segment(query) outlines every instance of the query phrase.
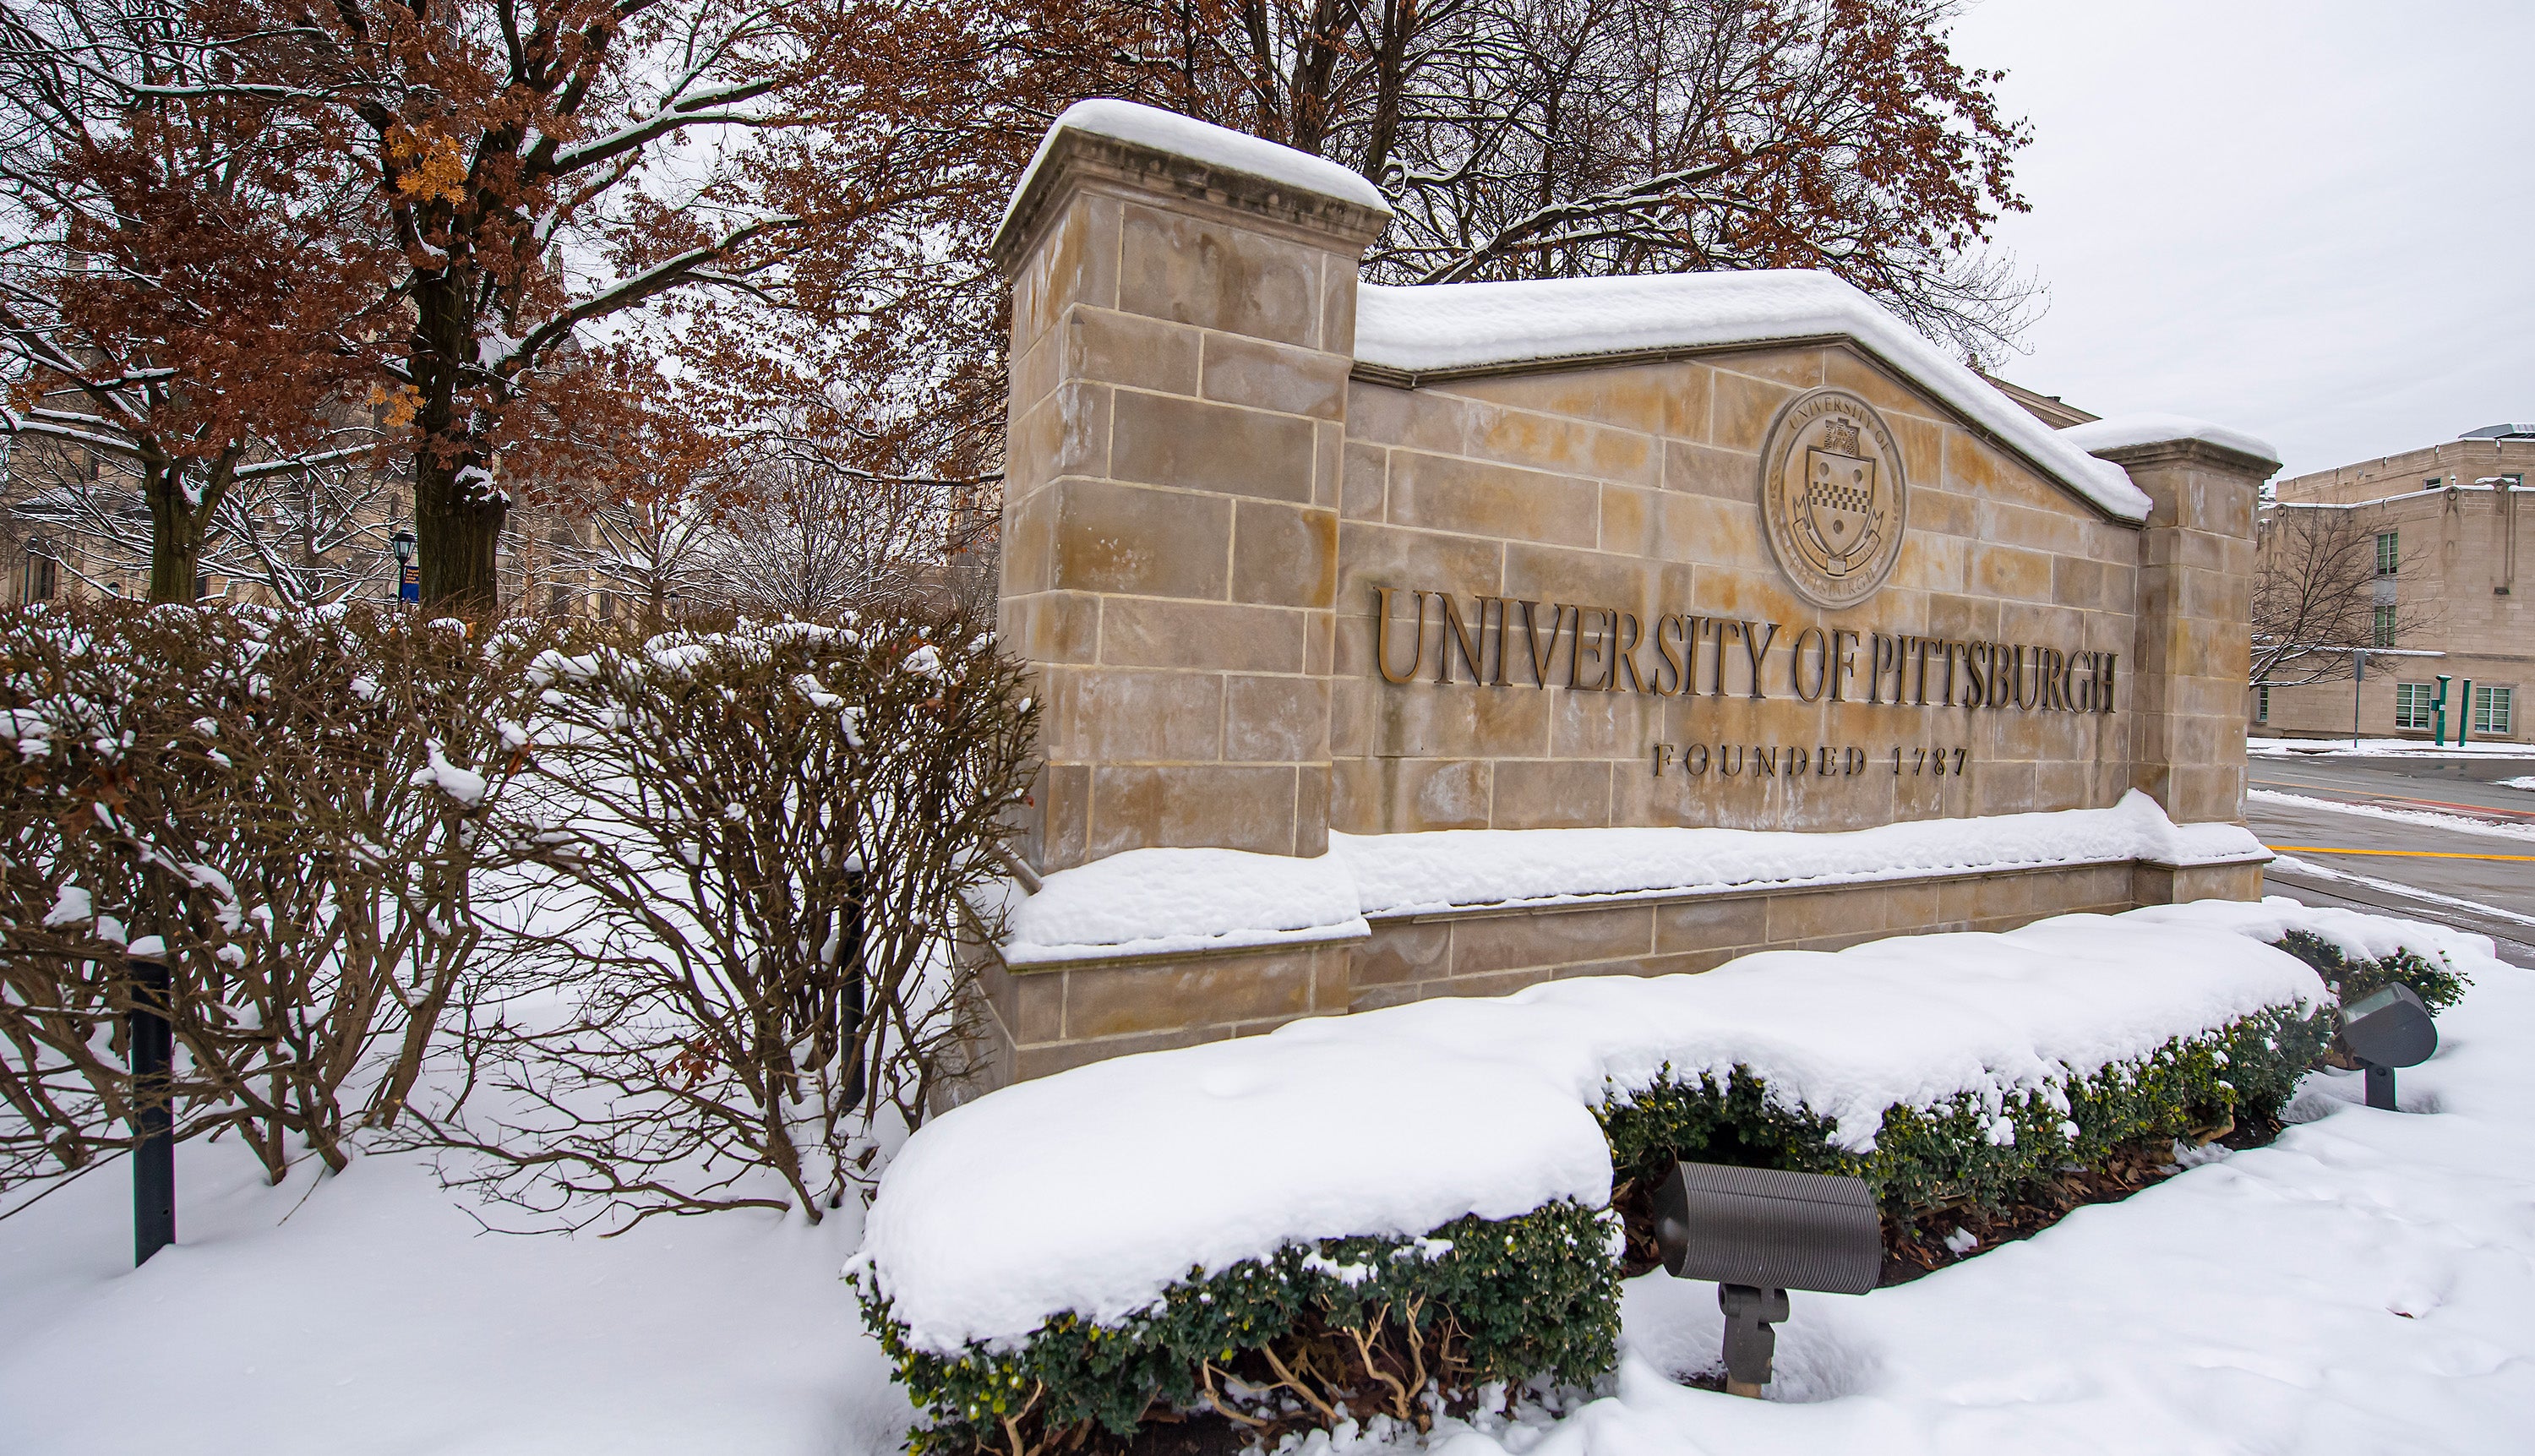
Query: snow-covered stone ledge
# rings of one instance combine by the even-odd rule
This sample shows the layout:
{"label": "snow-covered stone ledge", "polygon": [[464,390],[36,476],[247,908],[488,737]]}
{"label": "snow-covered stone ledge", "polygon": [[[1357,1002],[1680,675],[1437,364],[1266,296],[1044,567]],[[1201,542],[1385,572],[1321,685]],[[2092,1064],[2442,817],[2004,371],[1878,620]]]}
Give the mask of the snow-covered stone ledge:
{"label": "snow-covered stone ledge", "polygon": [[2118,863],[2189,868],[2260,863],[2271,856],[2248,830],[2229,823],[2176,825],[2149,796],[2133,791],[2114,807],[1898,823],[1851,832],[1806,833],[1705,828],[1622,828],[1451,831],[1374,836],[1331,835],[1329,855],[1309,859],[1209,849],[1145,849],[1049,874],[1037,895],[1008,894],[1004,963],[1018,969],[1084,961],[1331,944],[1366,939],[1375,919],[1821,889]]}

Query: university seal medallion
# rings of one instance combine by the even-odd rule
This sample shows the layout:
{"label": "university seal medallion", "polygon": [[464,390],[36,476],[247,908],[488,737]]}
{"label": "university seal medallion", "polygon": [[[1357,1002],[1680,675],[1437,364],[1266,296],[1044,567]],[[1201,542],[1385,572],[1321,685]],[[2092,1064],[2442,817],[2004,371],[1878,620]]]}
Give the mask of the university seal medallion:
{"label": "university seal medallion", "polygon": [[1863,602],[1886,581],[1898,556],[1906,519],[1906,489],[1898,447],[1887,425],[1868,402],[1842,389],[1821,388],[1802,393],[1782,409],[1770,428],[1762,459],[1761,500],[1768,545],[1800,595],[1819,605],[1840,609]]}

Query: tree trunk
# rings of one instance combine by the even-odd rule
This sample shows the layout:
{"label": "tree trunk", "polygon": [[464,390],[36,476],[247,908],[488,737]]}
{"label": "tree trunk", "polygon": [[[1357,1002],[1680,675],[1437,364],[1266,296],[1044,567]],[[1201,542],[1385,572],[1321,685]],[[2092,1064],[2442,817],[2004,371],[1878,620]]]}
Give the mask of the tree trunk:
{"label": "tree trunk", "polygon": [[412,372],[420,397],[417,420],[420,438],[415,454],[415,514],[420,603],[425,609],[487,617],[500,608],[496,546],[509,509],[507,498],[494,487],[490,460],[462,413],[461,363],[474,352],[475,317],[463,277],[444,274],[422,280],[415,295],[417,315],[411,352]]}
{"label": "tree trunk", "polygon": [[147,600],[154,603],[191,603],[200,599],[201,554],[208,524],[234,468],[234,454],[216,461],[207,474],[200,503],[188,502],[183,492],[184,469],[173,461],[151,459],[143,463],[143,491],[153,522],[151,569]]}
{"label": "tree trunk", "polygon": [[416,456],[415,513],[420,601],[424,607],[473,616],[491,614],[499,607],[497,545],[507,514],[507,502],[490,490],[473,488],[460,477],[471,463],[478,472],[485,468],[478,462],[442,462],[427,450]]}

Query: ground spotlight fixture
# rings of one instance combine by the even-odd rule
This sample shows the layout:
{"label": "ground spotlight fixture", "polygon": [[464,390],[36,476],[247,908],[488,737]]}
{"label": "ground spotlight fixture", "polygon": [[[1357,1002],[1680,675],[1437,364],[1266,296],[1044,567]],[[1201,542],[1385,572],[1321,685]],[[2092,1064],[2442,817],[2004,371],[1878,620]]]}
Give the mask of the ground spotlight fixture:
{"label": "ground spotlight fixture", "polygon": [[2395,1068],[2419,1065],[2436,1052],[2439,1038],[2432,1016],[2419,996],[2408,986],[2392,982],[2342,1007],[2341,1045],[2364,1069],[2367,1106],[2396,1111]]}
{"label": "ground spotlight fixture", "polygon": [[1665,1269],[1674,1277],[1717,1281],[1725,1324],[1726,1392],[1758,1399],[1771,1377],[1775,1324],[1789,1317],[1788,1289],[1861,1295],[1876,1288],[1882,1271],[1883,1234],[1872,1192],[1861,1178],[1680,1162],[1655,1192],[1656,1234]]}

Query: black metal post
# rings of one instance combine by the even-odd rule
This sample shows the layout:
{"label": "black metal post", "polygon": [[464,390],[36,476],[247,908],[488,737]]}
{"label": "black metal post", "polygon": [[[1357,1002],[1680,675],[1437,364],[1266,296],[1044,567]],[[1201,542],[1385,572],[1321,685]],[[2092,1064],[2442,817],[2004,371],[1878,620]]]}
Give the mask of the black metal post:
{"label": "black metal post", "polygon": [[843,1010],[843,1034],[851,1040],[850,1059],[845,1075],[844,1106],[849,1108],[859,1107],[868,1089],[869,1069],[866,1064],[862,1032],[868,1009],[868,987],[863,959],[866,919],[864,898],[868,877],[857,870],[847,875],[848,905],[839,955],[838,971],[847,978]]}
{"label": "black metal post", "polygon": [[136,1268],[175,1240],[175,1196],[170,1081],[172,1040],[167,1013],[172,986],[169,969],[163,962],[136,959],[129,961],[134,1006],[129,1018],[130,1061],[134,1082],[136,1146],[133,1153],[135,1255]]}
{"label": "black metal post", "polygon": [[2366,1105],[2373,1108],[2397,1111],[2395,1068],[2369,1063],[2364,1068]]}

